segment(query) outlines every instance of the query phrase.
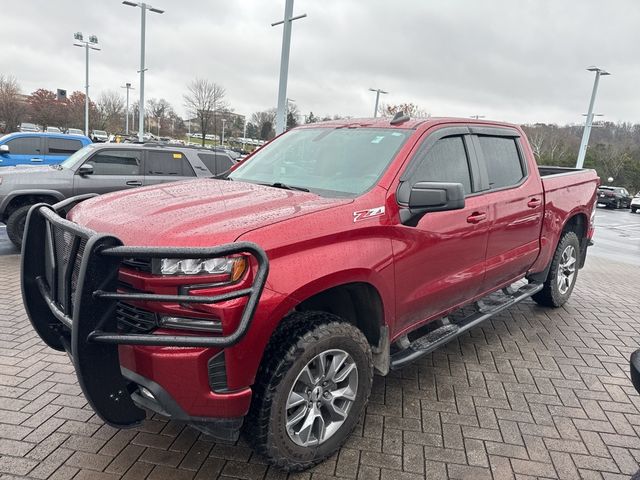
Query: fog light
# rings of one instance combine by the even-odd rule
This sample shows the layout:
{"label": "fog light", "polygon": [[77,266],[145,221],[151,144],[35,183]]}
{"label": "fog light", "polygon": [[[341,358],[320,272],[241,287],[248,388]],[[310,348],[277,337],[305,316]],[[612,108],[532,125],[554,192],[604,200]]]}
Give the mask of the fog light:
{"label": "fog light", "polygon": [[223,330],[221,321],[209,319],[190,318],[171,316],[163,316],[160,317],[160,326],[168,328],[202,331],[217,333],[222,333]]}

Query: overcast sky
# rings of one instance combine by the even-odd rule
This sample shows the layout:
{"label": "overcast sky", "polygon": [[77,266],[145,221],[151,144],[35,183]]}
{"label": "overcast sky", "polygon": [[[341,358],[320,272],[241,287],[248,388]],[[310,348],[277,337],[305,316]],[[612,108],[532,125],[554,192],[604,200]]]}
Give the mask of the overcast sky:
{"label": "overcast sky", "polygon": [[[520,123],[546,122],[580,123],[588,105],[594,76],[584,68],[596,63],[614,74],[602,79],[595,112],[605,114],[605,120],[640,122],[640,0],[295,0],[294,14],[308,13],[308,17],[294,22],[289,77],[288,96],[295,100],[303,114],[327,115],[372,116],[374,97],[368,87],[382,88],[390,92],[381,100],[388,103],[413,102],[435,116],[478,116]],[[147,72],[145,80],[146,99],[164,96],[180,114],[184,114],[183,95],[187,83],[200,76],[226,87],[228,104],[241,115],[276,106],[282,27],[269,26],[283,16],[285,0],[152,0],[153,6],[167,10],[163,15],[147,14]],[[140,40],[140,12],[115,0],[23,0],[3,3],[0,33],[0,72],[16,76],[26,94],[38,88],[77,90],[84,89],[84,51],[72,46],[74,31],[98,35],[102,51],[90,53],[90,95],[95,99],[102,90],[117,89],[127,81],[137,88]]]}

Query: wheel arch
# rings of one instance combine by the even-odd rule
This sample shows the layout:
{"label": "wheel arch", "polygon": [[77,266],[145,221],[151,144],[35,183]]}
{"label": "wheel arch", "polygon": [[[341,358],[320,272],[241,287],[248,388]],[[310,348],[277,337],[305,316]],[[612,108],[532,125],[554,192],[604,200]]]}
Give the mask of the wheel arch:
{"label": "wheel arch", "polygon": [[23,191],[16,191],[6,197],[1,207],[0,206],[1,211],[0,220],[5,222],[14,211],[23,206],[39,203],[55,203],[65,198],[64,195],[57,191],[53,190],[25,190]]}
{"label": "wheel arch", "polygon": [[385,324],[385,318],[384,305],[381,294],[373,284],[363,281],[354,281],[329,287],[311,294],[297,304],[295,308],[296,311],[321,311],[334,314],[338,316],[359,328],[373,347],[378,346],[380,341],[382,328]]}
{"label": "wheel arch", "polygon": [[531,274],[527,276],[528,280],[539,282],[544,282],[548,275],[553,259],[554,254],[565,232],[574,232],[577,236],[580,243],[580,251],[579,268],[583,268],[586,258],[586,249],[588,245],[587,233],[589,224],[587,215],[582,211],[573,211],[567,218],[552,244],[553,247],[550,253],[548,261],[545,267],[542,271]]}

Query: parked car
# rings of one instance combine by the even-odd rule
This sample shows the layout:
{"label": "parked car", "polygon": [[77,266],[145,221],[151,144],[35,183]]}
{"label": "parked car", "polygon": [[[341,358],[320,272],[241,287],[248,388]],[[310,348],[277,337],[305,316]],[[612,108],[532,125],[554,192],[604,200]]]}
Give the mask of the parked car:
{"label": "parked car", "polygon": [[20,124],[19,129],[20,132],[39,132],[42,130],[38,126],[32,123],[28,123],[24,122]]}
{"label": "parked car", "polygon": [[633,198],[630,205],[631,213],[636,213],[636,211],[640,209],[640,192],[638,192]]}
{"label": "parked car", "polygon": [[598,189],[598,198],[597,202],[604,205],[608,208],[620,209],[621,208],[629,208],[631,204],[632,198],[628,191],[624,188],[611,186],[600,186]]}
{"label": "parked car", "polygon": [[80,129],[74,128],[68,128],[65,133],[71,135],[84,135],[84,131]]}
{"label": "parked car", "polygon": [[82,136],[48,133],[26,133],[20,132],[5,135],[0,138],[0,173],[7,167],[21,165],[57,164],[63,161],[72,154],[92,142],[89,138]]}
{"label": "parked car", "polygon": [[57,127],[51,126],[47,126],[45,131],[47,132],[45,133],[63,133],[61,129]]}
{"label": "parked car", "polygon": [[91,144],[76,153],[60,164],[38,168],[0,168],[0,221],[6,223],[8,237],[17,246],[21,245],[25,220],[29,209],[33,204],[42,202],[52,204],[75,195],[94,193],[99,194],[141,186],[195,178],[217,176],[226,172],[234,165],[234,160],[221,153],[212,153],[202,149],[185,147],[163,148],[158,145],[125,144]]}
{"label": "parked car", "polygon": [[229,156],[235,160],[239,160],[242,155],[239,153],[233,150],[223,147],[213,147],[212,149],[215,151],[227,154]]}
{"label": "parked car", "polygon": [[100,130],[92,130],[90,136],[91,140],[96,143],[104,142],[108,142],[109,136],[106,131]]}
{"label": "parked car", "polygon": [[598,179],[595,170],[538,167],[522,128],[508,124],[464,119],[412,120],[402,115],[389,119],[346,120],[301,126],[278,137],[221,179],[196,180],[112,193],[96,198],[76,197],[56,207],[39,206],[31,208],[23,247],[22,294],[33,326],[49,347],[70,352],[82,390],[96,413],[109,425],[126,428],[144,420],[145,408],[189,424],[219,440],[234,441],[244,423],[248,440],[269,462],[287,470],[303,470],[334,454],[356,426],[369,398],[374,370],[383,375],[429,353],[496,314],[528,298],[553,308],[569,300],[592,237]]}

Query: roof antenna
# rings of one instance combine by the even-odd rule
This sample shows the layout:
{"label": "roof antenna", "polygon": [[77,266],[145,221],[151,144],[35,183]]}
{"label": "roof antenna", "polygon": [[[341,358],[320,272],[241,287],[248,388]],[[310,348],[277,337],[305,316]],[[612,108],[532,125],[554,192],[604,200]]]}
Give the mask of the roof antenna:
{"label": "roof antenna", "polygon": [[397,125],[405,122],[409,120],[411,120],[410,119],[409,115],[404,115],[406,114],[402,111],[398,111],[390,122],[391,125]]}

